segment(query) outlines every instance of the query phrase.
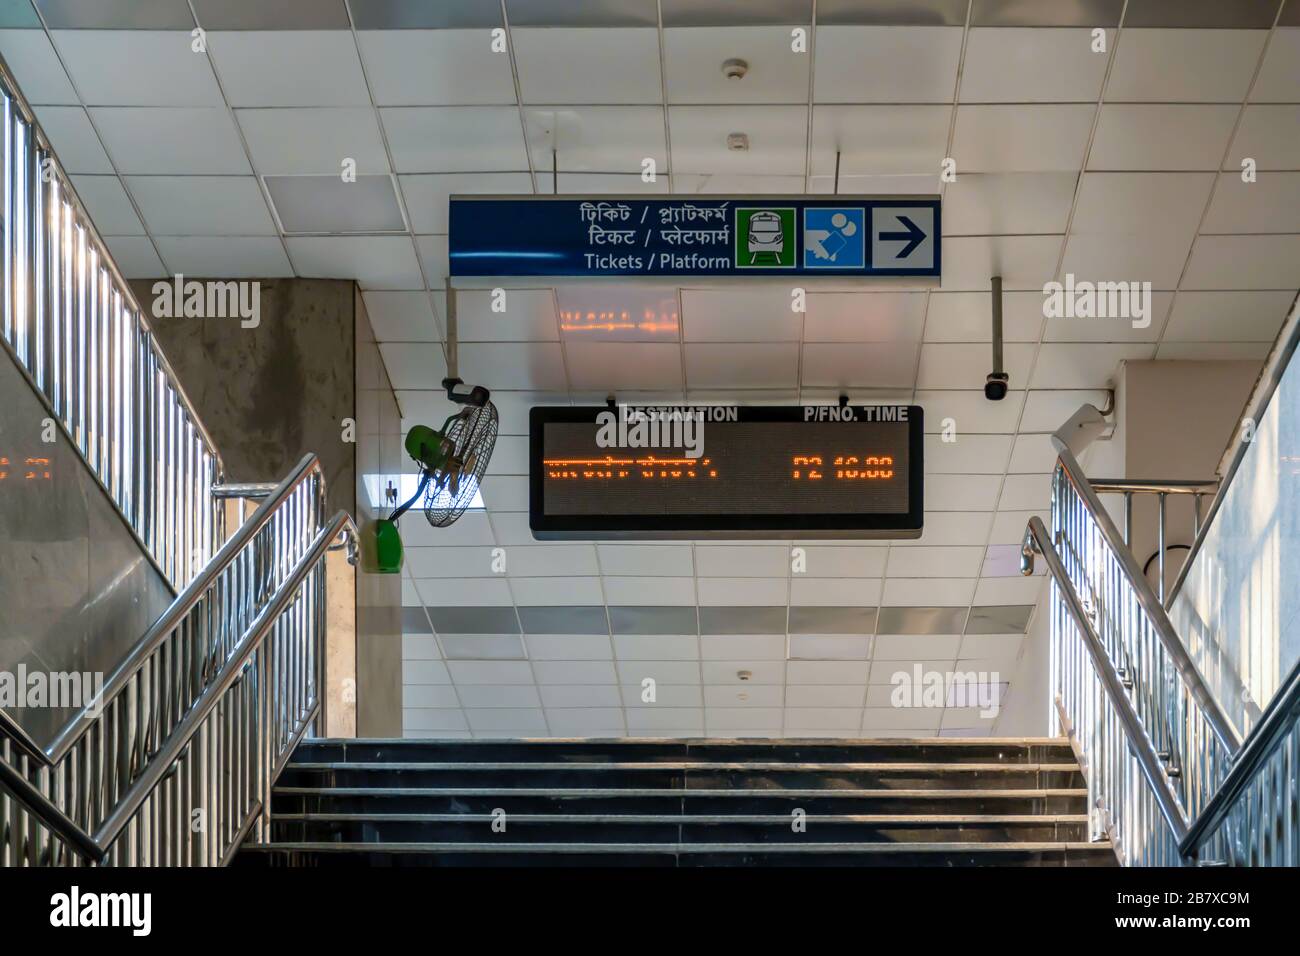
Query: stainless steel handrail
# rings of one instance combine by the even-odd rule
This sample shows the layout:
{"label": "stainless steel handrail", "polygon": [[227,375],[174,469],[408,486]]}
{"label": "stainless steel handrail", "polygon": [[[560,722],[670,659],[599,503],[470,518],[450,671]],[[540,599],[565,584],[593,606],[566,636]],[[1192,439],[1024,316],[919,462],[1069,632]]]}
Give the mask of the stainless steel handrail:
{"label": "stainless steel handrail", "polygon": [[1145,577],[1083,472],[1067,443],[1055,434],[1052,441],[1057,449],[1060,470],[1089,511],[1107,545],[1114,555],[1121,572],[1196,704],[1200,707],[1219,743],[1231,756],[1241,749],[1241,738],[1210,691],[1185,649],[1166,613],[1163,605],[1151,589]]}
{"label": "stainless steel handrail", "polygon": [[[196,704],[175,728],[114,810],[103,822],[94,835],[95,843],[107,851],[161,779],[167,774],[182,750],[238,677],[251,656],[260,646],[281,615],[287,608],[308,574],[314,569],[336,538],[343,533],[356,534],[356,527],[347,512],[339,511],[315,538],[310,548],[278,591],[276,597],[261,613],[240,645],[242,649],[229,659]],[[314,715],[319,709],[319,698],[310,712]]]}
{"label": "stainless steel handrail", "polygon": [[1101,639],[1083,607],[1080,599],[1041,519],[1035,515],[1028,523],[1024,547],[1042,555],[1060,591],[1066,607],[1077,628],[1107,696],[1119,719],[1135,758],[1173,835],[1180,841],[1186,836],[1188,828],[1186,817],[1154,746],[1125,690],[1124,685],[1111,662]]}
{"label": "stainless steel handrail", "polygon": [[[191,740],[241,674],[252,655],[258,650],[281,616],[295,599],[308,574],[315,569],[336,538],[344,534],[355,536],[358,530],[351,517],[341,510],[315,537],[310,547],[241,640],[238,651],[229,658],[195,704],[173,730],[118,803],[92,835],[76,824],[43,794],[4,761],[0,759],[0,781],[19,802],[68,843],[82,858],[92,862],[103,862],[108,856],[114,843],[158,784],[169,772]],[[319,697],[306,718],[308,722],[319,710]],[[244,821],[240,830],[245,833],[251,821]],[[259,806],[258,812],[265,812],[265,806]]]}
{"label": "stainless steel handrail", "polygon": [[1205,842],[1223,823],[1237,801],[1288,732],[1295,728],[1300,711],[1300,661],[1297,661],[1280,691],[1266,709],[1234,761],[1233,766],[1214,795],[1191,825],[1180,843],[1180,850],[1186,856],[1195,856]]}
{"label": "stainless steel handrail", "polygon": [[85,715],[113,699],[139,670],[163,641],[198,605],[218,577],[253,538],[271,519],[275,511],[303,481],[320,468],[318,456],[309,452],[262,502],[256,510],[227,541],[202,571],[193,579],[142,637],[107,679],[101,694],[68,723],[42,757],[49,766],[57,763],[77,741],[86,728]]}

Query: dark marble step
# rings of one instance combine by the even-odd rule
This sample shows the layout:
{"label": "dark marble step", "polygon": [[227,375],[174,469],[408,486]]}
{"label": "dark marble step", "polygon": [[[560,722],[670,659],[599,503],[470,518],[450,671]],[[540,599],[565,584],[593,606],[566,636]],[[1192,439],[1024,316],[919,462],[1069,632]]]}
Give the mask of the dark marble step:
{"label": "dark marble step", "polygon": [[280,784],[287,787],[414,787],[653,788],[678,790],[747,789],[952,789],[1065,788],[1082,786],[1083,780],[1074,763],[1022,764],[922,762],[787,763],[766,761],[728,763],[705,761],[592,762],[557,764],[531,762],[385,762],[291,763],[280,777]]}
{"label": "dark marble step", "polygon": [[380,740],[319,740],[303,742],[295,753],[293,762],[359,761],[452,762],[482,761],[487,762],[706,761],[727,761],[910,762],[927,761],[989,763],[1075,762],[1068,744],[1058,739],[953,739],[925,738],[912,740],[899,739],[841,740],[622,739],[454,740],[412,739]]}
{"label": "dark marble step", "polygon": [[489,814],[499,807],[510,813],[577,813],[734,814],[741,813],[788,814],[799,808],[808,813],[859,814],[900,813],[965,813],[1060,814],[1085,812],[1086,792],[1083,788],[951,789],[813,789],[809,790],[753,789],[678,790],[643,788],[575,789],[501,787],[397,788],[324,788],[277,786],[273,793],[273,816],[284,813],[446,813]]}
{"label": "dark marble step", "polygon": [[918,843],[908,844],[804,844],[800,845],[689,843],[629,844],[552,844],[500,843],[460,844],[359,844],[299,843],[245,846],[236,857],[236,866],[399,867],[554,866],[945,866],[1114,866],[1118,864],[1110,844],[1033,842],[993,844]]}
{"label": "dark marble step", "polygon": [[1038,842],[1079,842],[1087,840],[1087,816],[1006,815],[804,815],[802,829],[796,830],[790,815],[561,814],[507,814],[504,833],[493,832],[493,824],[503,822],[490,814],[308,814],[280,816],[273,821],[273,842],[430,843],[502,841],[536,843],[667,843],[765,843]]}

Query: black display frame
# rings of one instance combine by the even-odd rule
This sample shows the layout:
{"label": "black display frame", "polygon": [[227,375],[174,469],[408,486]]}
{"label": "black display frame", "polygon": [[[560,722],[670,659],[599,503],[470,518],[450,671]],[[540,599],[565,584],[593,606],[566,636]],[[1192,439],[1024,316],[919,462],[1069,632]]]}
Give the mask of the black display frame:
{"label": "black display frame", "polygon": [[[758,515],[545,515],[544,510],[544,427],[550,423],[596,423],[598,414],[612,410],[609,406],[533,406],[529,414],[529,526],[535,540],[668,540],[721,538],[906,540],[920,538],[924,527],[924,410],[918,405],[883,404],[843,406],[747,406],[734,408],[737,422],[805,422],[825,425],[828,419],[817,416],[843,414],[843,408],[851,408],[856,415],[869,414],[868,409],[907,409],[909,464],[907,511],[900,513],[869,513]],[[644,408],[717,408],[711,405],[640,405]],[[819,410],[812,418],[807,417],[807,407]]]}

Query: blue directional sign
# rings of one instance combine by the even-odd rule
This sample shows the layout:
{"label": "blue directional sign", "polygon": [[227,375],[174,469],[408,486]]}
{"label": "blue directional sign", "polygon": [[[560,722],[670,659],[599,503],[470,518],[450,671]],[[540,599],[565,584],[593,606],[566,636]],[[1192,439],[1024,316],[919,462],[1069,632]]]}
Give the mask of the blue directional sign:
{"label": "blue directional sign", "polygon": [[449,255],[451,277],[672,277],[737,276],[940,277],[941,213],[939,197],[858,196],[658,197],[462,197],[450,198]]}

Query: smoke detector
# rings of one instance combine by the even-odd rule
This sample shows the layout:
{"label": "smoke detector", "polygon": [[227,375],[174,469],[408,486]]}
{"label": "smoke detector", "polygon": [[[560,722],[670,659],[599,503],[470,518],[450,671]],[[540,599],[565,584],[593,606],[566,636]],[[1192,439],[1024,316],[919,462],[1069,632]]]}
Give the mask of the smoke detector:
{"label": "smoke detector", "polygon": [[752,677],[752,671],[748,670],[738,670],[737,675],[738,679],[742,681],[749,681]]}
{"label": "smoke detector", "polygon": [[749,140],[747,134],[740,132],[729,133],[726,142],[729,151],[747,151],[749,148]]}
{"label": "smoke detector", "polygon": [[737,58],[729,58],[722,63],[722,74],[729,80],[739,80],[744,78],[748,72],[749,66],[745,60]]}

